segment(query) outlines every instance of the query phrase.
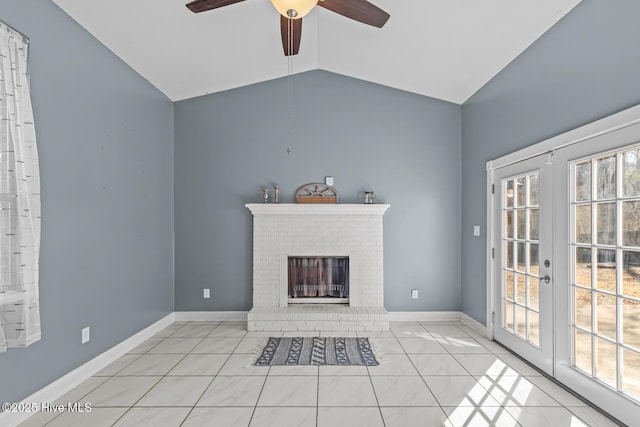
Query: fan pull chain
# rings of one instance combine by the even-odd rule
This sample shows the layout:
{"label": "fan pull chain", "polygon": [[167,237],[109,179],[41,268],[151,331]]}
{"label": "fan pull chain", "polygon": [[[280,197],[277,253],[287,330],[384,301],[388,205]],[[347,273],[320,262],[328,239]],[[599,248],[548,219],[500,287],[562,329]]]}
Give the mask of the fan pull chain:
{"label": "fan pull chain", "polygon": [[293,85],[292,81],[293,67],[293,54],[292,56],[294,42],[293,37],[293,20],[288,18],[287,24],[288,28],[287,33],[288,37],[287,42],[289,54],[287,58],[288,62],[287,76],[288,96],[287,138],[289,141],[289,147],[286,152],[291,155],[292,151],[291,147],[292,141],[291,132],[293,112]]}

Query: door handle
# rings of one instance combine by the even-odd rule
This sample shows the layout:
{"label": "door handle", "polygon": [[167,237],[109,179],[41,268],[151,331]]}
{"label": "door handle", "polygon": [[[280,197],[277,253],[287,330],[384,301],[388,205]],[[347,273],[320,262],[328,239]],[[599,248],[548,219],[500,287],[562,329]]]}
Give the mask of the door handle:
{"label": "door handle", "polygon": [[544,282],[545,284],[549,284],[551,280],[551,278],[548,274],[543,277],[540,277],[540,282]]}

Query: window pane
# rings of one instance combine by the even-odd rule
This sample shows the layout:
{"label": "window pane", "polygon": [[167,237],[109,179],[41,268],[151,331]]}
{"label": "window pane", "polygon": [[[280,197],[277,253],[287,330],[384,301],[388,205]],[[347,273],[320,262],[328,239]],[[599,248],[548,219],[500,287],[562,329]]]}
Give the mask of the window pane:
{"label": "window pane", "polygon": [[623,251],[623,277],[622,294],[640,299],[640,252],[628,251]]}
{"label": "window pane", "polygon": [[539,177],[537,173],[529,176],[529,184],[530,188],[529,199],[529,206],[539,206]]}
{"label": "window pane", "polygon": [[511,208],[514,206],[514,181],[512,180],[508,180],[506,186],[505,196],[506,198],[505,202],[506,207]]}
{"label": "window pane", "polygon": [[539,274],[539,245],[534,243],[529,243],[529,272],[531,275],[538,276]]}
{"label": "window pane", "polygon": [[624,196],[627,197],[640,196],[640,149],[635,149],[624,153],[623,160],[623,188]]}
{"label": "window pane", "polygon": [[505,212],[505,234],[506,238],[513,238],[513,212],[512,210],[508,210],[506,211]]}
{"label": "window pane", "polygon": [[623,391],[633,395],[638,399],[640,398],[640,354],[627,350],[623,350],[623,366],[622,387]]}
{"label": "window pane", "polygon": [[597,299],[596,318],[597,334],[601,336],[605,336],[613,340],[616,340],[616,297],[596,292],[595,294]]}
{"label": "window pane", "polygon": [[539,240],[539,210],[537,209],[532,209],[529,211],[530,217],[530,227],[529,231],[530,235],[529,239],[532,240]]}
{"label": "window pane", "polygon": [[616,251],[607,249],[597,249],[597,269],[596,286],[598,289],[608,291],[614,293],[616,292]]}
{"label": "window pane", "polygon": [[622,206],[623,212],[623,245],[628,246],[635,246],[640,247],[640,201],[625,201]]}
{"label": "window pane", "polygon": [[580,243],[590,244],[591,242],[592,221],[591,220],[591,205],[576,205],[575,208],[575,242]]}
{"label": "window pane", "polygon": [[514,276],[513,272],[504,272],[504,288],[505,292],[504,297],[505,298],[512,300],[514,299]]}
{"label": "window pane", "polygon": [[574,330],[574,360],[575,366],[587,373],[592,374],[592,341],[591,343],[592,335]]}
{"label": "window pane", "polygon": [[574,317],[575,325],[588,331],[591,331],[592,309],[592,292],[590,291],[577,288],[574,288],[575,310]]}
{"label": "window pane", "polygon": [[623,323],[622,327],[623,333],[623,342],[640,350],[640,303],[629,300],[623,300],[622,304],[623,310]]}
{"label": "window pane", "polygon": [[591,162],[590,161],[576,165],[575,170],[575,202],[586,201],[591,201]]}
{"label": "window pane", "polygon": [[533,311],[528,310],[529,334],[529,341],[539,346],[539,314]]}
{"label": "window pane", "polygon": [[587,287],[592,287],[592,271],[591,248],[581,248],[576,248],[575,269],[575,284],[581,285]]}
{"label": "window pane", "polygon": [[616,194],[615,179],[616,170],[615,155],[609,157],[597,160],[597,172],[598,176],[597,185],[597,190],[598,200],[615,198]]}
{"label": "window pane", "polygon": [[616,214],[615,203],[601,203],[597,205],[597,230],[598,244],[615,245],[616,243]]}
{"label": "window pane", "polygon": [[596,370],[596,377],[613,387],[616,387],[616,345],[601,339],[596,338],[596,344],[597,359]]}
{"label": "window pane", "polygon": [[517,207],[524,207],[526,203],[525,197],[526,191],[525,185],[526,181],[525,177],[520,177],[522,178],[517,178],[516,181]]}

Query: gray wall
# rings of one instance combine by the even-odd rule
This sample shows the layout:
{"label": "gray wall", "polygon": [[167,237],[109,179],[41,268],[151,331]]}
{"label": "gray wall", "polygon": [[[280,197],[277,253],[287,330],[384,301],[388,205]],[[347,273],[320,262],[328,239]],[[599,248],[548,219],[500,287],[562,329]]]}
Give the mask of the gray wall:
{"label": "gray wall", "polygon": [[638,45],[640,38],[640,1],[626,1],[584,0],[578,6],[463,105],[462,162],[462,306],[465,313],[481,322],[485,322],[485,256],[485,237],[472,237],[472,226],[479,223],[484,231],[486,222],[486,161],[491,160],[640,103],[640,51]]}
{"label": "gray wall", "polygon": [[[25,349],[11,349],[0,356],[0,401],[19,401],[172,311],[173,307],[172,235],[173,213],[173,104],[48,0],[0,0],[0,19],[30,37],[30,73],[41,168],[42,230],[40,289],[42,340]],[[88,344],[80,345],[81,329],[91,326],[92,338]]]}
{"label": "gray wall", "polygon": [[[289,134],[287,125],[288,83],[286,78],[175,103],[175,154],[176,310],[249,310],[252,305],[252,217],[243,204],[261,201],[261,187],[277,183],[281,186],[282,202],[293,202],[296,188],[310,182],[322,182],[327,175],[334,176],[341,203],[361,203],[363,190],[374,189],[379,203],[392,204],[385,217],[385,306],[390,310],[460,310],[460,111],[460,106],[322,71],[313,71],[293,76],[293,117]],[[420,289],[420,300],[410,300],[410,288]],[[202,299],[202,288],[211,288],[212,300]],[[294,151],[290,156],[285,151],[290,145]]]}

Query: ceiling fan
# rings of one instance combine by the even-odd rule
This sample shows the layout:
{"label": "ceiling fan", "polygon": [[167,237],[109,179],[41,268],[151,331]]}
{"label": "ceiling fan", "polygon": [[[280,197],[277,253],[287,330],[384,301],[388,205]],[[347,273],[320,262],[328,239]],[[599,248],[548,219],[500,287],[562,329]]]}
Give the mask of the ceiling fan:
{"label": "ceiling fan", "polygon": [[[301,39],[302,17],[308,13],[317,5],[351,19],[380,28],[384,26],[391,15],[366,0],[270,0],[281,15],[280,19],[281,35],[285,57],[298,54]],[[194,0],[186,5],[194,14],[222,7],[241,2],[246,0]]]}

